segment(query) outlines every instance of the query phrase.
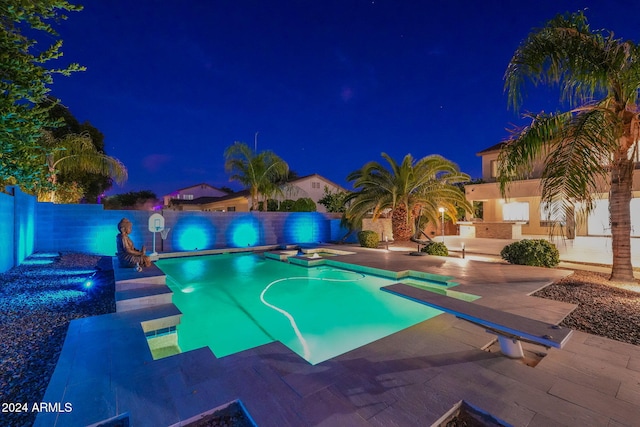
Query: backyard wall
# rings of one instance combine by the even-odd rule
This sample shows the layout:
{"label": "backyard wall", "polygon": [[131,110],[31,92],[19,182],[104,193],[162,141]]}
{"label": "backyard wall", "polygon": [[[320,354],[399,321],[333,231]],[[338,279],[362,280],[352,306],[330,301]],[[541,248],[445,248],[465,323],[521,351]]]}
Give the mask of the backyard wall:
{"label": "backyard wall", "polygon": [[14,255],[14,197],[4,193],[0,193],[0,242],[3,242],[0,246],[0,272],[4,272],[10,268],[15,264]]}
{"label": "backyard wall", "polygon": [[[111,256],[116,252],[117,223],[123,218],[128,218],[133,224],[131,237],[136,247],[146,246],[147,253],[153,252],[153,233],[149,231],[148,224],[152,211],[104,210],[102,205],[93,205],[38,203],[34,197],[23,193],[18,189],[10,189],[12,194],[0,193],[0,272],[4,272],[21,262],[35,251],[46,252],[72,251]],[[261,212],[249,213],[217,212],[195,212],[167,210],[162,212],[168,232],[166,240],[162,239],[161,233],[156,233],[155,249],[159,252],[190,251],[229,247],[247,247],[282,244],[314,244],[339,240],[346,232],[335,215],[312,212]]]}
{"label": "backyard wall", "polygon": [[0,272],[4,272],[13,266],[19,264],[34,251],[35,233],[35,226],[34,222],[36,202],[34,198],[24,193],[17,187],[8,187],[9,194],[4,193],[0,193]]}
{"label": "backyard wall", "polygon": [[[340,221],[328,215],[314,212],[260,212],[250,213],[177,211],[167,210],[162,213],[165,220],[165,227],[168,231],[166,240],[162,239],[161,233],[156,233],[155,249],[159,252],[188,251],[228,247],[248,247],[279,244],[310,244],[337,240],[344,234],[344,230],[334,224]],[[153,233],[148,230],[148,222],[151,212],[143,211],[103,210],[102,205],[60,205],[48,203],[37,203],[36,249],[40,251],[78,251],[95,254],[112,255],[116,252],[117,223],[126,216],[133,224],[131,237],[137,248],[145,244],[148,253],[153,252]]]}

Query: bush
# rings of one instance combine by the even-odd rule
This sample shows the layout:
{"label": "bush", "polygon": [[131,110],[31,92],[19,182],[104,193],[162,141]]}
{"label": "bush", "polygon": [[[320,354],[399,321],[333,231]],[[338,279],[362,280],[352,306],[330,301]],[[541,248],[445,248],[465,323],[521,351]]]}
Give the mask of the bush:
{"label": "bush", "polygon": [[284,212],[288,212],[293,211],[293,206],[294,208],[295,201],[290,199],[287,199],[280,202],[279,211]]}
{"label": "bush", "polygon": [[358,238],[359,242],[362,247],[373,248],[377,248],[380,241],[378,234],[374,231],[370,230],[367,230],[358,232]]}
{"label": "bush", "polygon": [[316,212],[316,205],[314,201],[310,198],[299,198],[294,202],[293,207],[293,211],[300,212]]}
{"label": "bush", "polygon": [[440,242],[431,242],[421,249],[421,252],[424,252],[430,255],[443,256],[449,256],[448,249],[444,243]]}
{"label": "bush", "polygon": [[505,246],[500,253],[501,257],[512,264],[533,266],[550,267],[556,267],[559,263],[559,253],[555,245],[543,239],[525,239]]}

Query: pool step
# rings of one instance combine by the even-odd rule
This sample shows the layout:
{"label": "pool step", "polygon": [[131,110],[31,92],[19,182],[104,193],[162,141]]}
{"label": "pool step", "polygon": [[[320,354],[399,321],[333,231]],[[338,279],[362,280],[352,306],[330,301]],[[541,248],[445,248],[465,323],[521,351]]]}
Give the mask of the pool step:
{"label": "pool step", "polygon": [[160,305],[154,306],[154,313],[155,317],[141,322],[142,329],[146,333],[152,331],[157,331],[163,329],[177,326],[180,322],[182,313],[174,304],[166,304],[164,305]]}
{"label": "pool step", "polygon": [[159,306],[172,304],[173,291],[166,285],[166,275],[154,264],[139,271],[134,268],[124,268],[120,267],[117,257],[112,257],[112,264],[114,269],[115,287],[116,312],[123,312]]}
{"label": "pool step", "polygon": [[120,312],[133,310],[167,304],[171,304],[173,293],[169,287],[165,285],[152,284],[145,287],[120,290],[116,291],[115,295],[116,305],[116,311]]}
{"label": "pool step", "polygon": [[149,267],[145,267],[139,272],[134,268],[128,268],[120,267],[117,257],[113,257],[112,262],[116,284],[126,284],[128,288],[145,287],[152,284],[161,285],[166,285],[166,275],[154,263]]}

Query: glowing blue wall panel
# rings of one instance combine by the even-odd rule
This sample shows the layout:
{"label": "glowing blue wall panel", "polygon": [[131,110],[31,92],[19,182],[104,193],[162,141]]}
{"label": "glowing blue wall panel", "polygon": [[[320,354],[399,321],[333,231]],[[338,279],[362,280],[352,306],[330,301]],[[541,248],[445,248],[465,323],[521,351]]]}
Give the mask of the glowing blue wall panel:
{"label": "glowing blue wall panel", "polygon": [[[328,215],[317,213],[290,213],[268,212],[245,213],[164,211],[165,227],[169,229],[166,240],[163,240],[160,233],[156,233],[156,250],[160,252],[189,251],[228,247],[248,247],[265,245],[327,242],[331,241],[331,227]],[[35,250],[40,251],[74,251],[111,256],[115,254],[116,248],[117,223],[125,216],[133,223],[131,238],[138,249],[145,245],[148,253],[153,252],[153,233],[148,230],[148,220],[152,212],[146,211],[116,211],[104,210],[101,205],[59,205],[48,203],[37,203],[35,209],[36,214],[35,229]]]}
{"label": "glowing blue wall panel", "polygon": [[[143,239],[148,226],[148,219],[151,213],[146,211],[132,211],[104,210],[102,205],[60,205],[48,203],[37,203],[37,231],[36,248],[40,251],[77,251],[94,254],[107,255],[114,255],[116,251],[116,237],[118,233],[117,224],[124,216],[132,222],[133,226],[131,238],[139,249],[142,245]],[[151,247],[147,247],[148,252],[152,252]]]}
{"label": "glowing blue wall panel", "polygon": [[285,243],[316,243],[329,241],[329,233],[330,229],[328,221],[322,214],[315,212],[302,212],[298,213],[290,213],[287,217],[282,231]]}
{"label": "glowing blue wall panel", "polygon": [[0,246],[0,273],[7,271],[14,266],[14,253],[15,249],[14,240],[14,198],[8,194],[0,193],[0,242],[3,242]]}
{"label": "glowing blue wall panel", "polygon": [[33,196],[28,195],[24,193],[18,188],[14,186],[14,205],[15,209],[14,220],[14,251],[15,255],[14,260],[15,264],[20,264],[23,260],[34,252],[35,244],[35,238],[36,200]]}

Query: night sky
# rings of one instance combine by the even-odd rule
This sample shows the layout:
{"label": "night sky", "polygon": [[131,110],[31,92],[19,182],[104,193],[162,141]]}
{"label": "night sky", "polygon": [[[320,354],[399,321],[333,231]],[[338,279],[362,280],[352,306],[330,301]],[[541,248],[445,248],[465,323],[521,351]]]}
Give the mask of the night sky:
{"label": "night sky", "polygon": [[[129,181],[122,187],[115,185],[109,194],[150,189],[160,197],[176,189],[203,182],[240,189],[224,172],[223,150],[237,140],[253,145],[257,131],[257,150],[270,149],[281,155],[300,176],[317,173],[350,189],[346,175],[371,160],[383,161],[380,155],[383,151],[400,161],[407,152],[417,158],[437,153],[457,163],[473,179],[481,176],[480,158],[475,153],[508,137],[507,127],[523,123],[518,113],[508,109],[502,76],[515,49],[534,27],[540,27],[557,13],[586,9],[592,28],[609,28],[620,38],[639,40],[640,1],[632,0],[585,1],[564,0],[548,1],[288,0],[192,0],[188,1],[102,0],[84,2],[85,9],[55,27],[64,41],[62,62],[78,62],[88,68],[85,72],[55,79],[52,90],[81,122],[87,120],[104,133],[106,153],[121,160],[129,170]],[[557,110],[557,99],[550,90],[533,89],[523,108],[530,111]]]}

